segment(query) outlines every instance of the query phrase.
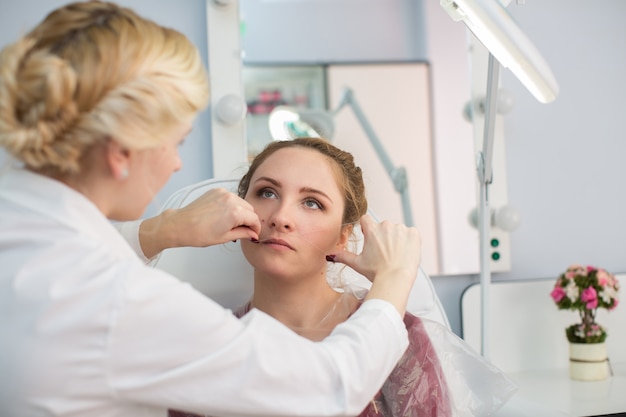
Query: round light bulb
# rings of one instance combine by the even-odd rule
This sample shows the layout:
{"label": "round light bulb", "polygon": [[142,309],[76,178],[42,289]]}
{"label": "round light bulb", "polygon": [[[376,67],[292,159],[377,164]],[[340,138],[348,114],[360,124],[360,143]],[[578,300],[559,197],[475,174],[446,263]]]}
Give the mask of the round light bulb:
{"label": "round light bulb", "polygon": [[513,109],[514,105],[514,99],[513,95],[509,90],[505,89],[498,89],[497,106],[497,112],[504,115],[509,113]]}
{"label": "round light bulb", "polygon": [[219,99],[216,105],[215,113],[218,120],[227,125],[233,125],[244,119],[247,111],[247,107],[245,101],[239,96],[235,94],[227,94]]}
{"label": "round light bulb", "polygon": [[468,215],[468,220],[470,224],[473,228],[478,228],[478,210],[475,206],[470,212]]}
{"label": "round light bulb", "polygon": [[[521,217],[518,210],[508,204],[497,209],[491,209],[490,224],[492,227],[496,227],[508,232],[515,230],[521,224]],[[477,208],[473,208],[468,215],[468,220],[471,226],[477,229],[479,226],[479,216]]]}
{"label": "round light bulb", "polygon": [[[496,113],[503,115],[510,113],[514,106],[514,98],[512,93],[506,89],[498,89]],[[465,120],[471,122],[473,119],[474,112],[478,112],[481,116],[485,114],[485,98],[472,101],[466,103],[463,108],[462,113]]]}
{"label": "round light bulb", "polygon": [[519,212],[513,207],[509,205],[506,205],[496,210],[493,214],[492,220],[492,224],[501,229],[506,231],[510,231],[514,230],[519,226],[521,222],[521,218]]}

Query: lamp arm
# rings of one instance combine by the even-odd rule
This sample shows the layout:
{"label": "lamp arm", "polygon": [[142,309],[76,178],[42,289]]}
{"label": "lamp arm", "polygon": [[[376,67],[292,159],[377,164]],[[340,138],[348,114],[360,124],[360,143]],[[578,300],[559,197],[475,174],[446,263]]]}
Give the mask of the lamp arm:
{"label": "lamp arm", "polygon": [[483,139],[483,155],[484,163],[482,172],[478,173],[480,181],[489,184],[492,182],[493,170],[493,153],[495,125],[496,119],[500,64],[493,55],[489,52],[486,95],[485,106],[485,113]]}
{"label": "lamp arm", "polygon": [[388,174],[391,179],[395,189],[401,196],[404,221],[407,226],[414,226],[410,200],[408,192],[408,179],[405,167],[396,167],[391,160],[375,132],[354,96],[353,90],[346,87],[343,91],[342,97],[339,105],[333,112],[334,115],[347,105],[349,105],[356,117]]}

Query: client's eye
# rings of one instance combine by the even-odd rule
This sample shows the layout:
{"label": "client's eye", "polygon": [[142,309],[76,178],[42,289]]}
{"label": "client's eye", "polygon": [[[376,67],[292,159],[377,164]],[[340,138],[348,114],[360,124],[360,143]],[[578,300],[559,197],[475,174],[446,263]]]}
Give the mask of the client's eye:
{"label": "client's eye", "polygon": [[269,199],[277,197],[275,192],[271,189],[267,188],[263,188],[259,190],[256,193],[258,197]]}
{"label": "client's eye", "polygon": [[307,199],[306,201],[305,199],[304,205],[308,208],[319,210],[323,210],[324,208],[322,204],[316,200],[314,199]]}

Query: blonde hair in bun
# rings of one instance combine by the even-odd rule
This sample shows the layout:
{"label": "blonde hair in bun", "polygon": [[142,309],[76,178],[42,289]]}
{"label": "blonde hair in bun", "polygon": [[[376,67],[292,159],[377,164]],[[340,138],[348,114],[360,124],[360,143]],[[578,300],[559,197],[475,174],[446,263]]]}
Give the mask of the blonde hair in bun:
{"label": "blonde hair in bun", "polygon": [[32,32],[0,51],[0,144],[12,155],[30,167],[68,173],[79,173],[81,158],[90,147],[111,139],[130,149],[157,147],[170,133],[176,122],[189,121],[207,105],[209,96],[207,74],[197,50],[186,37],[175,30],[163,27],[113,3],[93,1],[69,4],[52,12]]}

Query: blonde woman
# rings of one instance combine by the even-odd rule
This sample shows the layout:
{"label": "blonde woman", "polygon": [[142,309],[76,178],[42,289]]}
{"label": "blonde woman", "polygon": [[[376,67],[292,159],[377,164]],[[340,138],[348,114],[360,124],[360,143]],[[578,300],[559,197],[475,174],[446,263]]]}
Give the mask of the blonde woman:
{"label": "blonde woman", "polygon": [[[154,195],[181,166],[177,148],[208,101],[207,76],[195,47],[180,33],[161,26],[115,4],[95,1],[74,3],[55,10],[27,35],[0,51],[0,145],[16,159],[16,166],[1,172],[0,180],[0,416],[165,416],[167,408],[183,408],[200,414],[265,416],[298,415],[355,415],[367,404],[406,349],[409,340],[401,318],[419,265],[420,245],[418,231],[401,226],[378,225],[363,217],[365,245],[361,255],[341,253],[342,260],[375,282],[361,308],[319,344],[299,336],[266,314],[256,311],[240,319],[175,278],[145,265],[109,221],[138,219]],[[250,203],[223,190],[215,190],[188,210],[170,211],[142,225],[142,233],[150,238],[142,248],[149,257],[166,247],[181,245],[203,246],[238,239],[260,239],[261,222]]]}

